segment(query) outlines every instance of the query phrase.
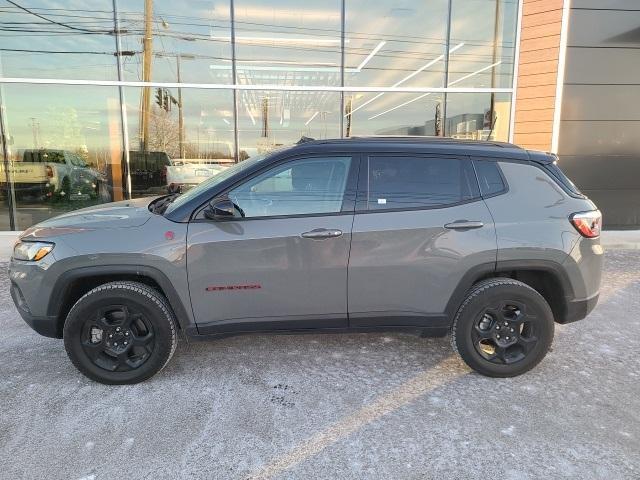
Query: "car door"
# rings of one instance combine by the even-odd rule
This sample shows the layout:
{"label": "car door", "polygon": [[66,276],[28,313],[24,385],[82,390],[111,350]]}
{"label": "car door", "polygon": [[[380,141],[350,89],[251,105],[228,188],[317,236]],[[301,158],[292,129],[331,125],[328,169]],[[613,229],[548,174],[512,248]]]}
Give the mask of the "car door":
{"label": "car door", "polygon": [[188,276],[193,309],[201,333],[279,329],[330,328],[347,326],[347,267],[350,243],[358,164],[350,154],[323,154],[287,159],[269,167],[229,189],[225,194],[245,216],[226,221],[209,220],[200,215],[189,224],[187,247]]}
{"label": "car door", "polygon": [[463,157],[443,155],[428,155],[372,154],[363,158],[352,235],[352,243],[349,267],[349,317],[351,326],[407,325],[441,326],[447,323],[446,311],[447,302],[467,271],[482,265],[492,271],[496,260],[496,240],[494,224],[490,213],[479,193],[476,177],[470,160]]}

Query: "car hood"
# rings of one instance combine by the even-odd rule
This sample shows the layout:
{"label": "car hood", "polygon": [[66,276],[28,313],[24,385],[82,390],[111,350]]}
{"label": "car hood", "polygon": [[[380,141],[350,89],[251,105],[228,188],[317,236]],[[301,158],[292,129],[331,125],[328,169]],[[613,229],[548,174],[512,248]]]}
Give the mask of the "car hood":
{"label": "car hood", "polygon": [[88,230],[103,229],[128,228],[141,226],[149,220],[153,214],[149,211],[148,206],[157,196],[116,202],[84,208],[60,215],[40,223],[30,228],[23,233],[22,238],[29,237],[33,238],[44,237],[49,237]]}

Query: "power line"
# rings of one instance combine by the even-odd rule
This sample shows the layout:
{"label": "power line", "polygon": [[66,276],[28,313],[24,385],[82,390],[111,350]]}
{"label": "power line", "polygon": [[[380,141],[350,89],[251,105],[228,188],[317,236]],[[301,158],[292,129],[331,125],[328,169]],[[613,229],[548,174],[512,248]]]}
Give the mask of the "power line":
{"label": "power line", "polygon": [[85,29],[76,27],[63,23],[56,21],[41,15],[26,8],[22,6],[11,0],[5,0],[9,3],[15,7],[26,12],[47,22],[61,26],[70,29],[87,33],[111,33],[113,32],[105,31],[102,32],[98,31]]}

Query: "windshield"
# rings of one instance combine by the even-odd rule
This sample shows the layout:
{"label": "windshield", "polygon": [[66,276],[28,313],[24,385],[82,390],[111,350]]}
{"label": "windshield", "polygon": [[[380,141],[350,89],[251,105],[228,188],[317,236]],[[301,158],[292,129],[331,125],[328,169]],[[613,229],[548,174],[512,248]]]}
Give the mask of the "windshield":
{"label": "windshield", "polygon": [[260,162],[273,152],[259,155],[252,157],[248,160],[242,161],[226,169],[204,181],[195,187],[176,197],[163,213],[169,213],[178,207],[188,202],[192,199],[196,197],[201,193],[221,183],[236,174]]}

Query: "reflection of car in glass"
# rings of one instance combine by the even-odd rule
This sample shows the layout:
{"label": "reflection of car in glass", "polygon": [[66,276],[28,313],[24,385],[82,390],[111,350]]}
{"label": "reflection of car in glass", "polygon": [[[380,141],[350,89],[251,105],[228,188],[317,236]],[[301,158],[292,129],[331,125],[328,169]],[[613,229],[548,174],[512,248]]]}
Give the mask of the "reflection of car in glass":
{"label": "reflection of car in glass", "polygon": [[[28,149],[18,152],[17,160],[9,164],[9,173],[17,197],[32,196],[43,199],[50,198],[73,200],[82,200],[96,198],[108,203],[111,199],[108,189],[108,183],[105,175],[90,167],[82,157],[70,151],[49,149]],[[0,182],[2,186],[2,190],[7,191],[5,168],[4,164],[0,164]]]}
{"label": "reflection of car in glass", "polygon": [[167,167],[166,172],[167,189],[169,193],[179,193],[184,192],[226,169],[234,162],[228,159],[176,159],[171,161],[171,165]]}
{"label": "reflection of car in glass", "polygon": [[171,164],[169,156],[166,152],[158,151],[149,151],[145,152],[137,151],[129,151],[129,165],[131,177],[131,182],[132,196],[136,197],[152,195],[157,195],[166,193],[167,180],[167,167]]}
{"label": "reflection of car in glass", "polygon": [[525,150],[503,143],[384,137],[380,138],[313,141],[240,162],[183,194],[132,200],[85,209],[50,219],[26,231],[15,246],[9,269],[12,297],[22,317],[40,334],[62,339],[72,363],[88,377],[107,384],[134,383],[147,379],[165,366],[175,351],[178,334],[200,339],[255,332],[406,330],[428,335],[450,335],[454,347],[469,366],[486,375],[505,378],[525,373],[542,360],[551,346],[555,325],[581,320],[595,307],[599,294],[603,254],[600,239],[601,212],[562,173],[553,154]]}

